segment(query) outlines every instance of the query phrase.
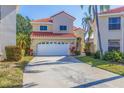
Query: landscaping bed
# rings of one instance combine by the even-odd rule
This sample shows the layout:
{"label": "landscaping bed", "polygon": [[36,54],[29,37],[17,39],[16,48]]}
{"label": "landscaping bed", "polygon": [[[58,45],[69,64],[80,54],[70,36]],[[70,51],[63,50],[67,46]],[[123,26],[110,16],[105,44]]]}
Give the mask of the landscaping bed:
{"label": "landscaping bed", "polygon": [[6,61],[0,62],[0,87],[5,88],[20,87],[22,87],[23,79],[23,73],[25,65],[34,57],[30,56],[27,56],[25,57],[24,57],[19,61],[18,62],[14,61],[13,62],[11,61],[12,62]]}
{"label": "landscaping bed", "polygon": [[114,62],[105,61],[105,60],[96,59],[91,56],[85,56],[81,57],[75,57],[81,61],[91,65],[94,67],[96,67],[109,71],[117,74],[122,75],[124,76],[124,65]]}

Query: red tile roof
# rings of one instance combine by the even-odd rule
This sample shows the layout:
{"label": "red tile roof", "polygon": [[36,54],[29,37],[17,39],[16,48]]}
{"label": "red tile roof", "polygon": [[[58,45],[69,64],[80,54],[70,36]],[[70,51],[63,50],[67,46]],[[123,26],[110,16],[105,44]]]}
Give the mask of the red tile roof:
{"label": "red tile roof", "polygon": [[49,18],[46,18],[42,19],[34,20],[31,22],[53,22],[53,20]]}
{"label": "red tile roof", "polygon": [[73,26],[73,31],[75,31],[81,29],[80,27]]}
{"label": "red tile roof", "polygon": [[76,36],[72,33],[60,33],[46,32],[32,32],[31,35],[33,37],[66,37],[75,38]]}
{"label": "red tile roof", "polygon": [[104,14],[115,13],[119,13],[124,12],[124,6],[118,8],[107,10],[109,11],[102,12],[99,14]]}

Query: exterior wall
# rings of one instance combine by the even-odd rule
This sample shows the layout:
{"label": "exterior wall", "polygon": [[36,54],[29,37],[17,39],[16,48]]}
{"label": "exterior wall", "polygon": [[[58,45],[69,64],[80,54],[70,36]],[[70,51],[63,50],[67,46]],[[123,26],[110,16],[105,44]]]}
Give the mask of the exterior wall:
{"label": "exterior wall", "polygon": [[16,6],[12,5],[14,6],[10,5],[5,6],[7,5],[2,5],[1,8],[1,14],[0,29],[0,45],[1,49],[0,50],[2,52],[4,59],[6,57],[5,52],[5,46],[12,45],[16,45]]}
{"label": "exterior wall", "polygon": [[[64,13],[60,13],[62,14],[57,15],[54,17],[52,17],[53,21],[53,23],[49,22],[39,22],[35,23],[37,22],[34,23],[32,22],[33,31],[40,31],[40,26],[43,26],[41,25],[46,26],[48,27],[48,30],[46,31],[47,30],[41,32],[47,32],[61,33],[72,33],[73,25],[73,23],[74,19],[68,15]],[[66,25],[67,27],[67,31],[60,31],[60,27],[59,29],[60,25]]]}
{"label": "exterior wall", "polygon": [[[62,14],[57,15],[54,17],[53,18],[53,32],[56,33],[72,33],[73,25],[73,21],[75,20],[64,13],[60,13]],[[67,31],[60,31],[59,27],[61,26],[59,25],[66,25],[67,27]]]}
{"label": "exterior wall", "polygon": [[35,39],[32,39],[31,44],[31,49],[33,49],[33,54],[36,55],[37,47],[38,44],[45,41],[45,42],[48,41],[54,41],[61,42],[70,43],[74,42],[75,47],[76,45],[76,39],[68,39],[64,38],[66,39],[58,38],[47,38],[45,39],[41,38],[37,39],[39,38]]}
{"label": "exterior wall", "polygon": [[[123,45],[124,47],[123,43],[124,39],[123,41],[124,33],[123,35],[124,31],[124,17],[121,15],[112,15],[108,16],[99,16],[99,23],[101,38],[102,42],[102,46],[103,52],[109,51],[108,50],[108,40],[111,39],[119,39],[120,41],[120,49],[123,53],[124,48]],[[121,17],[121,30],[109,30],[108,27],[108,18],[110,17]]]}
{"label": "exterior wall", "polygon": [[43,31],[43,30],[40,32],[52,32],[53,30],[53,25],[52,24],[40,23],[32,23],[33,31],[40,31],[40,26],[47,26],[48,28],[48,30]]}
{"label": "exterior wall", "polygon": [[122,22],[121,20],[122,26],[121,25],[122,28],[122,32],[121,30],[122,35],[121,33],[122,41],[121,43],[122,47],[122,52],[124,52],[124,14],[122,17]]}

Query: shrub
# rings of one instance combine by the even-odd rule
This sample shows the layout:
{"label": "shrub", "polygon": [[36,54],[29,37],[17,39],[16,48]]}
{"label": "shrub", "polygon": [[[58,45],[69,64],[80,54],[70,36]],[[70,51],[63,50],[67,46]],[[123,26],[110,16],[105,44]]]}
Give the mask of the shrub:
{"label": "shrub", "polygon": [[121,61],[122,57],[121,53],[116,51],[113,51],[113,61],[116,62],[116,61],[119,62]]}
{"label": "shrub", "polygon": [[104,60],[108,61],[112,59],[112,52],[105,52],[104,56],[103,57]]}
{"label": "shrub", "polygon": [[97,51],[94,55],[95,60],[96,59],[100,59],[100,51]]}
{"label": "shrub", "polygon": [[71,53],[74,54],[75,54],[76,47],[74,46],[70,48]]}
{"label": "shrub", "polygon": [[92,43],[86,43],[85,45],[85,49],[84,49],[86,56],[91,56],[91,50],[90,52],[91,44]]}
{"label": "shrub", "polygon": [[123,58],[123,54],[121,52],[117,51],[110,51],[112,52],[107,52],[105,53],[103,59],[104,57],[104,60],[115,62],[121,62],[122,58]]}
{"label": "shrub", "polygon": [[85,50],[86,57],[87,56],[91,56],[91,52],[87,50]]}
{"label": "shrub", "polygon": [[16,61],[20,60],[22,56],[21,55],[21,49],[19,47],[15,46],[6,46],[5,48],[7,60],[12,61]]}
{"label": "shrub", "polygon": [[75,51],[75,55],[80,55],[82,53],[79,51]]}

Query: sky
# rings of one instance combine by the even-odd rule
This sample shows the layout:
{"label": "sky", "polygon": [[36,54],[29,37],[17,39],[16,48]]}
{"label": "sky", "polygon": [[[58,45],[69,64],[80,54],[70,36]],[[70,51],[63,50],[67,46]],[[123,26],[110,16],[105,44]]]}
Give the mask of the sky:
{"label": "sky", "polygon": [[[83,16],[87,9],[87,6],[82,10],[79,5],[24,5],[20,6],[18,13],[22,15],[23,16],[27,16],[31,19],[33,20],[37,19],[46,18],[51,16],[59,12],[64,11],[75,17],[77,19],[74,21],[74,25],[78,27],[82,27],[81,24],[81,20]],[[111,6],[111,8],[114,8],[119,7],[121,6]]]}

